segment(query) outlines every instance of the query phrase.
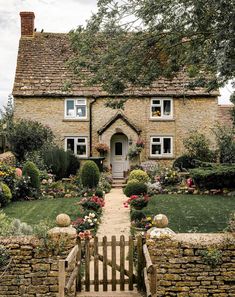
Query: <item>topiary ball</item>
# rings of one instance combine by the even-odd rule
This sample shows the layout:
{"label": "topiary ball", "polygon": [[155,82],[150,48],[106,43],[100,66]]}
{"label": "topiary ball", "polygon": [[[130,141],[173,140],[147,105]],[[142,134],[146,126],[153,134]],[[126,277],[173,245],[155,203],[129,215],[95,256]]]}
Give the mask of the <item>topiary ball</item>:
{"label": "topiary ball", "polygon": [[166,228],[168,225],[168,217],[167,219],[166,215],[162,214],[159,214],[155,216],[153,220],[153,224],[158,228]]}
{"label": "topiary ball", "polygon": [[150,179],[148,175],[145,171],[138,169],[136,169],[132,171],[131,170],[128,180],[129,181],[133,179],[143,183],[147,183]]}
{"label": "topiary ball", "polygon": [[84,187],[92,188],[97,187],[100,178],[100,174],[99,169],[97,165],[94,161],[88,160],[90,161],[86,161],[81,170],[81,180]]}
{"label": "topiary ball", "polygon": [[12,198],[12,194],[10,189],[5,183],[1,182],[0,183],[0,206],[4,206],[8,204],[8,202],[9,204]]}
{"label": "topiary ball", "polygon": [[56,218],[56,224],[60,227],[66,227],[70,226],[71,222],[71,221],[70,217],[66,214],[59,214]]}

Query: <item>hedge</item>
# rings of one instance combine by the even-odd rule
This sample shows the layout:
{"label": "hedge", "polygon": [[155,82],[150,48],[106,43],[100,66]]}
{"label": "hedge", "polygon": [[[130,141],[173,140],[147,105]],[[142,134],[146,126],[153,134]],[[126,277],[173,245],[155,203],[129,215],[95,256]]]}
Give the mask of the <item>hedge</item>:
{"label": "hedge", "polygon": [[195,185],[201,189],[210,189],[231,188],[235,188],[235,165],[217,165],[213,167],[198,168],[192,169],[191,168],[190,173],[195,184]]}

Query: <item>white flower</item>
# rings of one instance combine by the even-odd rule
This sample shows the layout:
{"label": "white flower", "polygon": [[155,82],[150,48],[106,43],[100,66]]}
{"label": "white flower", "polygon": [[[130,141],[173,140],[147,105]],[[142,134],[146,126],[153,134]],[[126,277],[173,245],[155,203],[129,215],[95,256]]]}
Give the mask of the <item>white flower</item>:
{"label": "white flower", "polygon": [[97,222],[97,219],[95,217],[94,222]]}
{"label": "white flower", "polygon": [[90,219],[86,220],[89,222],[87,223],[92,223],[92,220]]}
{"label": "white flower", "polygon": [[91,213],[88,215],[92,218],[95,218],[96,214],[95,216],[95,213]]}

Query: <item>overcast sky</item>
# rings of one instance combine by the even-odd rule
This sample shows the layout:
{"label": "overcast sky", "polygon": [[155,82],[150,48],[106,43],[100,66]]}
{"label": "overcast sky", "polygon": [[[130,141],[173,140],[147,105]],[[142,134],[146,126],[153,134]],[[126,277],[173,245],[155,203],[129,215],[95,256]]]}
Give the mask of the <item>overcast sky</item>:
{"label": "overcast sky", "polygon": [[[13,83],[15,72],[18,47],[18,44],[20,36],[20,20],[19,11],[33,11],[35,14],[35,26],[39,32],[42,28],[46,32],[68,32],[79,25],[84,24],[87,19],[91,16],[92,12],[96,12],[96,0],[0,0],[0,35],[1,39],[0,46],[0,109],[4,103],[6,104],[8,95],[12,92]],[[229,97],[231,93],[231,87],[227,86],[222,93],[222,101],[220,98],[220,103],[229,104]]]}

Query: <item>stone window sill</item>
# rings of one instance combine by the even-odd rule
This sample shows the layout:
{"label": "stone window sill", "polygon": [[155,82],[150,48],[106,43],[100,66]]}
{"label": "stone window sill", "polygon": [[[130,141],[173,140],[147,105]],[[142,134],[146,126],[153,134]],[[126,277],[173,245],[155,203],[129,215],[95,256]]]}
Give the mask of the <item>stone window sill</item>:
{"label": "stone window sill", "polygon": [[172,160],[176,158],[173,156],[149,156],[148,159],[151,160]]}
{"label": "stone window sill", "polygon": [[153,121],[162,122],[160,121],[164,122],[174,122],[175,120],[175,118],[151,118],[148,120]]}
{"label": "stone window sill", "polygon": [[66,119],[68,118],[61,120],[64,122],[89,122],[89,119]]}

